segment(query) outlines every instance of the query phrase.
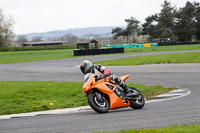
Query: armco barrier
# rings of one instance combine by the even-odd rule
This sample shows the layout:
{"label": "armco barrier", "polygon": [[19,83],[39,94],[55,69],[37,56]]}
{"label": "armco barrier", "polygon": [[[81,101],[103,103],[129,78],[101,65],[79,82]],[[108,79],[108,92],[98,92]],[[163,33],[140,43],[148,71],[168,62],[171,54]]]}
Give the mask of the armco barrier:
{"label": "armco barrier", "polygon": [[93,49],[79,50],[78,49],[74,50],[74,56],[78,56],[91,55],[107,54],[120,53],[124,53],[124,48],[109,48],[105,49]]}

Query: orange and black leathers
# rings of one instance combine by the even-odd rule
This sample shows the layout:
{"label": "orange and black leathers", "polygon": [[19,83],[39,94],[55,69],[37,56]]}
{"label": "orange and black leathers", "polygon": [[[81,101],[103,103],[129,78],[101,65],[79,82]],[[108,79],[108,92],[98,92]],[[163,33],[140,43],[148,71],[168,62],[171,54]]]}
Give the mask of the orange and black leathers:
{"label": "orange and black leathers", "polygon": [[94,68],[100,72],[102,74],[106,74],[104,75],[110,76],[111,74],[110,70],[99,64],[98,65],[94,65]]}
{"label": "orange and black leathers", "polygon": [[118,85],[124,89],[124,91],[127,91],[128,90],[128,86],[116,76],[110,72],[110,70],[99,64],[97,65],[92,66],[94,67],[93,72],[95,74],[96,74],[94,69],[95,69],[101,73],[102,75],[99,76],[99,79],[102,79],[106,77],[110,77],[110,80],[114,83]]}

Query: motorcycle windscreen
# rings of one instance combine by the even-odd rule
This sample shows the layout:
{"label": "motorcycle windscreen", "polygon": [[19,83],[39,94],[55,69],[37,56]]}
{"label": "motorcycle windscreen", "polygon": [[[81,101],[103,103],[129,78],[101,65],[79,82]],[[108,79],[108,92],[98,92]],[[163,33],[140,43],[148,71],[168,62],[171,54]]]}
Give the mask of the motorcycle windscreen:
{"label": "motorcycle windscreen", "polygon": [[87,73],[84,77],[84,83],[88,81],[89,78],[93,75],[95,74],[91,73]]}

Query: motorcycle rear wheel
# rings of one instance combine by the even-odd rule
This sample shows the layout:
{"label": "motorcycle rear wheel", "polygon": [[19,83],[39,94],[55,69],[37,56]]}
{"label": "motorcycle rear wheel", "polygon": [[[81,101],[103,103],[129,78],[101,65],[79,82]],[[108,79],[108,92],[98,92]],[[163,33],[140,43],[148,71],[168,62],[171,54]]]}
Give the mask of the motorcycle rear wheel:
{"label": "motorcycle rear wheel", "polygon": [[104,101],[100,101],[98,100],[96,95],[94,91],[91,91],[88,96],[88,102],[92,109],[97,112],[100,113],[107,113],[109,111],[110,105],[108,99],[103,95],[101,95],[101,96],[103,100]]}
{"label": "motorcycle rear wheel", "polygon": [[140,91],[133,87],[129,87],[129,88],[134,90],[140,93],[141,98],[138,100],[134,100],[136,99],[129,100],[130,102],[130,107],[134,108],[135,109],[142,109],[144,107],[145,103],[144,97],[141,93]]}

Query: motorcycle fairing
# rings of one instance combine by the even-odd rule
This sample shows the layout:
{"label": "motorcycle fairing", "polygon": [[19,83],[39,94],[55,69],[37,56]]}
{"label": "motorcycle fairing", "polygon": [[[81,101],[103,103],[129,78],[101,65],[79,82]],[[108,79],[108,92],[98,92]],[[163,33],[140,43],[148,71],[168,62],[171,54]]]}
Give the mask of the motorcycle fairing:
{"label": "motorcycle fairing", "polygon": [[124,82],[128,79],[130,75],[129,74],[122,77],[120,77],[118,78]]}
{"label": "motorcycle fairing", "polygon": [[[100,80],[96,82],[95,83],[95,79],[94,76],[96,75],[92,75],[83,86],[83,92],[86,93],[86,97],[87,97],[90,91],[96,89],[97,89],[101,92],[107,95],[108,95],[110,103],[110,109],[114,109],[119,108],[126,107],[130,106],[130,102],[129,101],[126,105],[123,100],[116,95],[114,91],[115,90],[117,86],[111,83],[106,82],[105,84],[105,81],[109,81],[109,78],[107,78]],[[123,81],[127,80],[129,76],[130,75],[125,75],[127,76],[119,77],[122,81]],[[111,90],[106,84],[112,85],[115,88]]]}

